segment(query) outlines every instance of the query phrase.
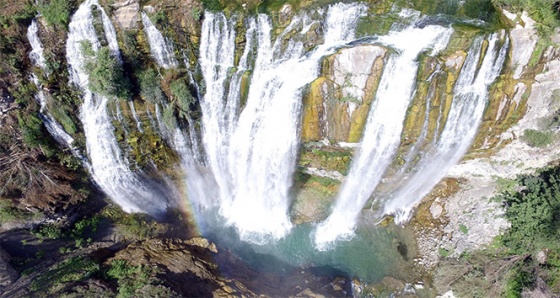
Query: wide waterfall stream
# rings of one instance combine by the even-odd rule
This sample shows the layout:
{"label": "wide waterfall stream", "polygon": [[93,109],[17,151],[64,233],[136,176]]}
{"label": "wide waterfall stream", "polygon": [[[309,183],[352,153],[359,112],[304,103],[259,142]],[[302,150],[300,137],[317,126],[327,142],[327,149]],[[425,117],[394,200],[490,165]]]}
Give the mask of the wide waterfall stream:
{"label": "wide waterfall stream", "polygon": [[[140,212],[159,216],[185,202],[202,235],[233,252],[259,270],[282,271],[284,266],[319,267],[330,275],[341,273],[376,282],[388,274],[398,275],[408,261],[406,246],[410,244],[411,234],[392,224],[388,228],[377,225],[385,215],[394,216],[396,224],[406,222],[419,202],[467,152],[476,136],[489,99],[489,89],[502,71],[510,46],[509,36],[504,30],[491,34],[479,32],[461,50],[452,42],[458,33],[452,21],[433,18],[405,8],[397,14],[400,19],[388,32],[356,35],[358,23],[369,11],[364,3],[336,4],[294,14],[282,29],[275,28],[271,18],[263,14],[248,16],[241,20],[238,16],[206,11],[203,18],[197,61],[191,64],[182,49],[159,31],[144,11],[140,18],[153,61],[162,74],[185,65],[188,70],[190,89],[199,104],[200,119],[188,118],[188,126],[169,127],[164,118],[172,100],[155,103],[147,122],[139,116],[131,100],[128,105],[136,123],[130,130],[151,126],[177,155],[184,176],[177,187],[136,169],[127,159],[127,150],[118,144],[113,124],[123,117],[108,97],[90,91],[83,50],[86,41],[94,52],[107,46],[112,56],[121,61],[118,38],[113,24],[96,0],[86,0],[71,18],[66,49],[71,82],[81,90],[83,102],[80,117],[85,135],[88,162],[84,160],[94,180],[107,195],[127,212]],[[328,177],[342,177],[337,193],[329,195],[328,214],[303,223],[294,223],[294,202],[302,198],[295,179],[303,166],[299,164],[302,148],[303,102],[313,91],[314,83],[323,94],[322,114],[317,117],[324,139],[309,143],[343,147],[347,141],[326,140],[333,126],[328,116],[334,104],[344,105],[348,118],[365,109],[362,132],[345,176],[337,172]],[[434,90],[442,77],[449,82],[445,97],[434,91],[425,98],[422,129],[411,145],[403,145],[407,118],[418,101],[420,80]],[[74,141],[49,114],[44,113],[45,121],[53,135],[69,148]],[[45,67],[35,21],[29,29],[29,39],[33,47],[32,58],[38,66]],[[396,156],[406,156],[401,168],[395,166]],[[45,99],[40,90],[37,96],[44,111]],[[326,66],[328,57],[335,57],[336,63]],[[344,65],[328,74],[333,65]],[[348,73],[335,78],[344,67]],[[310,33],[319,36],[309,43]],[[240,21],[245,29],[238,33]],[[352,55],[362,55],[357,61]]]}

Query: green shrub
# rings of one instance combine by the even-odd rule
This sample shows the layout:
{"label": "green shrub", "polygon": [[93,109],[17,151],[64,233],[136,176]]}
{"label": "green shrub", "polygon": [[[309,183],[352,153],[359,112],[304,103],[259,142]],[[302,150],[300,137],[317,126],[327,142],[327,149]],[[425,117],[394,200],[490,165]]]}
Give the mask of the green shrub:
{"label": "green shrub", "polygon": [[70,235],[75,241],[75,246],[79,248],[83,247],[84,243],[88,243],[92,241],[92,239],[87,237],[96,232],[100,219],[98,216],[92,216],[94,217],[81,219],[81,220],[76,222],[71,230]]}
{"label": "green shrub", "polygon": [[18,113],[18,123],[22,131],[23,137],[25,144],[31,147],[38,147],[41,145],[45,144],[44,134],[43,127],[43,123],[41,119],[34,114],[26,113]]}
{"label": "green shrub", "polygon": [[124,238],[131,239],[144,239],[156,237],[160,232],[158,223],[141,214],[126,214],[117,220],[118,233],[122,235]]}
{"label": "green shrub", "polygon": [[127,261],[122,259],[118,260],[113,260],[107,273],[107,276],[117,280],[118,288],[118,297],[130,297],[135,296],[135,292],[140,289],[156,280],[153,276],[155,275],[156,271],[148,267],[139,265],[135,266],[129,265]]}
{"label": "green shrub", "polygon": [[[536,250],[544,248],[560,240],[560,170],[556,169],[551,169],[543,172],[536,176],[523,176],[518,179],[519,184],[525,190],[515,193],[506,193],[502,195],[504,203],[506,204],[506,216],[511,223],[511,227],[503,237],[504,243],[511,249],[519,254],[528,253],[532,253]],[[560,244],[556,245],[560,248]]]}
{"label": "green shrub", "polygon": [[61,229],[57,226],[53,224],[46,224],[33,231],[33,234],[40,239],[57,239],[63,236],[63,233]]}
{"label": "green shrub", "polygon": [[161,89],[160,84],[160,79],[156,71],[150,68],[144,71],[140,72],[138,76],[140,87],[140,94],[143,99],[149,102],[156,103],[161,103],[164,99],[164,95]]}
{"label": "green shrub", "polygon": [[492,0],[493,3],[499,6],[510,10],[514,12],[527,11],[531,18],[533,18],[536,22],[536,27],[540,35],[544,37],[548,37],[553,34],[554,28],[559,25],[558,16],[558,12],[555,8],[555,4],[556,0]]}
{"label": "green shrub", "polygon": [[170,105],[169,105],[163,109],[163,121],[167,128],[171,130],[175,129],[177,126],[177,120],[175,116],[173,107]]}
{"label": "green shrub", "polygon": [[71,6],[69,0],[43,0],[41,4],[38,5],[38,9],[41,14],[45,19],[50,26],[60,27],[67,28],[69,23]]}
{"label": "green shrub", "polygon": [[527,129],[526,131],[525,129],[523,136],[522,135],[522,140],[532,147],[537,147],[541,148],[546,146],[552,143],[553,141],[553,135],[551,132],[545,131],[547,132],[542,132],[537,130],[531,129]]}
{"label": "green shrub", "polygon": [[523,268],[522,263],[513,268],[508,275],[505,287],[505,297],[510,298],[522,298],[521,293],[524,288],[530,288],[535,281],[535,276]]}
{"label": "green shrub", "polygon": [[128,99],[130,96],[130,83],[124,75],[124,72],[121,64],[116,57],[112,55],[110,49],[107,47],[102,47],[96,52],[94,54],[90,44],[85,41],[82,45],[82,51],[86,59],[85,68],[89,76],[89,87],[90,91],[109,97],[115,97],[119,99]]}
{"label": "green shrub", "polygon": [[175,100],[176,104],[181,110],[185,112],[189,111],[191,104],[194,104],[195,100],[191,94],[187,84],[183,79],[179,79],[172,82],[170,86],[171,92]]}

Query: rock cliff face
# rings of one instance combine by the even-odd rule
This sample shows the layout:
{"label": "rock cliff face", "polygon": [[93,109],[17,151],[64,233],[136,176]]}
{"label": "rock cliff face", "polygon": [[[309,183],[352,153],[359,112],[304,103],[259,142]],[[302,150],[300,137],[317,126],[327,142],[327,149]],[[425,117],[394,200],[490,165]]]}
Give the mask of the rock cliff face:
{"label": "rock cliff face", "polygon": [[[436,193],[426,202],[432,212],[427,221],[441,222],[437,226],[420,225],[416,228],[421,257],[418,261],[427,267],[435,266],[439,258],[438,249],[444,248],[453,256],[478,249],[492,242],[494,238],[508,228],[509,224],[503,216],[503,206],[499,203],[488,200],[500,191],[499,180],[513,179],[520,174],[529,174],[559,159],[560,151],[557,140],[544,148],[531,147],[522,137],[526,129],[536,129],[541,131],[556,130],[548,125],[549,119],[557,114],[558,108],[556,91],[560,88],[557,77],[560,73],[559,52],[552,47],[546,49],[540,58],[533,53],[538,38],[534,27],[534,22],[524,14],[519,18],[505,11],[504,13],[516,26],[510,33],[513,50],[510,54],[512,66],[499,80],[492,89],[493,97],[487,109],[480,133],[468,158],[451,169],[449,176],[459,180],[461,186],[455,193],[440,195]],[[461,232],[460,226],[468,227],[468,233]]]}
{"label": "rock cliff face", "polygon": [[337,53],[327,57],[323,61],[321,76],[310,84],[308,95],[304,99],[304,107],[301,139],[306,142],[328,139],[334,142],[359,142],[366,120],[383,68],[383,59],[387,50],[381,46],[365,45],[342,49]]}

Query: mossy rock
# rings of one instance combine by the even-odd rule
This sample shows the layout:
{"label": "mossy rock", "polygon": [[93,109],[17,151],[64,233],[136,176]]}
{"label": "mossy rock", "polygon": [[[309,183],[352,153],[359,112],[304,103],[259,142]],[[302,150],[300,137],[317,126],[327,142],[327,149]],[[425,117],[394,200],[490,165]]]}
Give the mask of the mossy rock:
{"label": "mossy rock", "polygon": [[324,138],[322,131],[322,125],[321,121],[325,112],[323,106],[325,100],[322,89],[327,82],[327,79],[323,77],[319,77],[310,84],[307,93],[304,97],[303,106],[303,113],[301,131],[301,138],[303,142],[318,141]]}

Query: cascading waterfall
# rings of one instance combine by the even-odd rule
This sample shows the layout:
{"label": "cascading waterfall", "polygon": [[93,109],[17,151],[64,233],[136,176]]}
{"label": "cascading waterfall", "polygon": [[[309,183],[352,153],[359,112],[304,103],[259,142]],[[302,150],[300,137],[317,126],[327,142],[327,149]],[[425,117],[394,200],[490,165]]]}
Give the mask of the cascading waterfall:
{"label": "cascading waterfall", "polygon": [[[294,16],[288,26],[274,40],[271,35],[272,27],[269,16],[261,15],[245,19],[245,46],[236,64],[236,20],[226,18],[224,14],[207,12],[202,26],[199,61],[204,82],[201,92],[200,105],[202,114],[200,150],[194,123],[189,123],[189,132],[167,127],[162,123],[161,105],[156,105],[160,131],[179,155],[185,172],[188,196],[195,206],[205,209],[216,207],[227,224],[236,227],[242,239],[258,243],[284,237],[292,227],[289,217],[290,193],[299,144],[298,134],[302,88],[319,76],[319,60],[354,41],[354,31],[359,17],[365,10],[364,4],[336,4],[313,16],[304,13]],[[368,117],[361,143],[329,217],[318,225],[314,237],[317,247],[323,249],[339,238],[352,237],[361,211],[376,189],[398,149],[407,109],[414,94],[419,54],[424,53],[433,56],[446,47],[453,30],[439,25],[419,25],[417,12],[404,11],[400,17],[412,19],[412,24],[392,31],[387,35],[359,41],[391,48]],[[72,82],[84,90],[84,102],[80,116],[84,129],[94,180],[127,212],[163,213],[171,201],[161,185],[131,171],[116,142],[107,106],[109,99],[89,91],[81,47],[82,41],[89,41],[96,52],[105,42],[114,56],[120,58],[115,32],[106,14],[95,0],[87,0],[76,12],[69,27],[67,56]],[[482,60],[482,38],[476,39],[468,53],[455,87],[453,103],[441,135],[400,186],[389,196],[373,200],[387,213],[397,214],[397,221],[407,220],[413,205],[426,194],[467,151],[479,125],[488,95],[487,89],[499,73],[506,55],[509,41],[495,34],[490,37],[486,53]],[[179,66],[172,45],[153,25],[146,14],[142,12],[142,20],[153,58],[160,68],[168,69]],[[308,51],[304,45],[305,35],[317,21],[323,25],[323,43]],[[104,32],[101,40],[93,25],[92,7],[99,10]],[[33,45],[32,58],[39,66],[44,62],[40,45]],[[408,154],[420,149],[428,131],[425,123],[420,138]],[[29,30],[31,44],[36,44],[36,23]],[[130,106],[138,128],[142,130],[133,105]],[[242,80],[251,80],[247,90],[243,90]],[[427,100],[426,119],[429,114]]]}
{"label": "cascading waterfall", "polygon": [[[325,19],[325,42],[310,53],[306,54],[302,43],[290,38],[285,47],[283,37],[297,28],[301,34],[307,33],[309,21],[306,16],[295,16],[291,23],[275,41],[271,41],[271,24],[267,16],[259,15],[256,21],[249,20],[249,29],[256,25],[256,58],[245,106],[236,118],[233,113],[238,107],[239,96],[225,89],[226,82],[231,79],[229,69],[234,67],[235,33],[234,24],[223,15],[206,12],[202,30],[200,61],[207,90],[201,102],[203,117],[203,140],[208,162],[219,188],[219,200],[220,214],[232,225],[237,228],[242,238],[255,242],[281,238],[292,228],[288,216],[289,196],[298,148],[298,132],[301,92],[302,87],[317,77],[319,60],[324,56],[333,52],[335,47],[340,46],[353,39],[353,32],[359,17],[365,7],[359,4],[337,4],[329,7]],[[246,32],[252,34],[252,29]]]}
{"label": "cascading waterfall", "polygon": [[39,29],[36,21],[34,18],[28,28],[27,37],[29,41],[32,48],[31,52],[29,53],[29,57],[33,63],[43,69],[46,68],[46,61],[44,57],[44,52],[43,47],[38,35]]}
{"label": "cascading waterfall", "polygon": [[353,235],[357,220],[360,212],[378,184],[391,161],[400,142],[400,137],[407,108],[412,97],[418,65],[417,58],[421,51],[431,47],[436,49],[441,47],[437,40],[445,40],[451,29],[433,25],[422,28],[416,28],[414,24],[401,31],[393,32],[386,36],[380,36],[378,42],[395,48],[399,53],[390,56],[381,79],[379,87],[370,111],[359,150],[353,161],[349,174],[342,187],[330,216],[318,226],[315,236],[315,241],[319,249],[324,249],[338,238],[347,238]]}
{"label": "cascading waterfall", "polygon": [[[195,129],[195,125],[191,119],[187,119],[189,131],[188,134],[184,132],[178,127],[171,128],[166,125],[163,120],[160,109],[160,104],[167,108],[169,102],[155,103],[156,114],[159,130],[162,135],[179,156],[181,161],[181,165],[188,179],[185,179],[187,195],[196,209],[204,209],[205,205],[204,201],[199,199],[208,196],[212,197],[212,191],[215,187],[212,177],[208,175],[204,169],[204,164],[200,162],[201,158],[199,154],[197,135]],[[148,38],[152,55],[158,67],[166,69],[172,68],[178,66],[171,43],[163,36],[151,22],[144,11],[142,17],[145,31]],[[189,62],[185,60],[185,66]],[[191,79],[191,84],[195,81]]]}
{"label": "cascading waterfall", "polygon": [[[70,148],[72,148],[73,138],[64,131],[64,130],[46,110],[47,101],[46,96],[40,85],[39,81],[36,75],[32,73],[31,79],[37,87],[38,91],[36,95],[36,98],[40,105],[40,116],[50,134],[60,143]],[[38,34],[38,26],[36,20],[32,20],[27,32],[27,37],[30,43],[32,49],[29,55],[30,60],[37,66],[46,72],[46,61],[43,52],[43,47]]]}
{"label": "cascading waterfall", "polygon": [[468,53],[458,80],[455,85],[454,96],[450,112],[443,131],[437,143],[434,152],[428,153],[416,167],[416,171],[395,194],[393,194],[385,204],[383,214],[396,214],[395,221],[402,222],[409,219],[413,208],[446,174],[449,169],[459,161],[469,148],[478,130],[488,99],[488,88],[500,73],[509,47],[509,40],[506,35],[504,44],[500,47],[500,35],[505,36],[504,32],[492,34],[489,38],[489,44],[480,67],[479,65],[482,48],[482,38],[476,39]]}
{"label": "cascading waterfall", "polygon": [[171,42],[165,38],[153,24],[145,12],[142,12],[141,16],[143,27],[144,25],[144,31],[147,37],[149,43],[152,56],[159,66],[166,69],[174,68],[178,66],[178,62],[174,55],[174,50]]}
{"label": "cascading waterfall", "polygon": [[[32,74],[31,79],[39,91],[35,96],[40,105],[39,115],[48,131],[58,143],[71,149],[74,155],[79,158],[88,170],[90,167],[89,163],[73,145],[74,140],[54,118],[47,110],[47,100],[45,92],[41,87],[38,78],[36,74]],[[27,33],[27,37],[30,43],[32,49],[29,55],[31,61],[48,75],[47,71],[46,62],[44,55],[43,47],[39,37],[39,29],[36,21],[34,18],[29,27]]]}
{"label": "cascading waterfall", "polygon": [[115,32],[110,20],[96,0],[88,0],[81,4],[73,16],[69,25],[68,39],[66,44],[67,60],[69,65],[70,81],[80,87],[84,93],[80,116],[85,135],[88,154],[91,161],[93,178],[107,194],[127,212],[146,212],[156,216],[163,213],[172,202],[161,185],[132,172],[129,168],[127,162],[123,157],[114,135],[111,120],[107,110],[108,98],[92,93],[88,88],[88,76],[84,69],[85,58],[81,50],[82,41],[89,41],[94,51],[98,50],[101,45],[93,24],[92,6],[99,10],[107,44],[112,54],[120,59],[120,55]]}

